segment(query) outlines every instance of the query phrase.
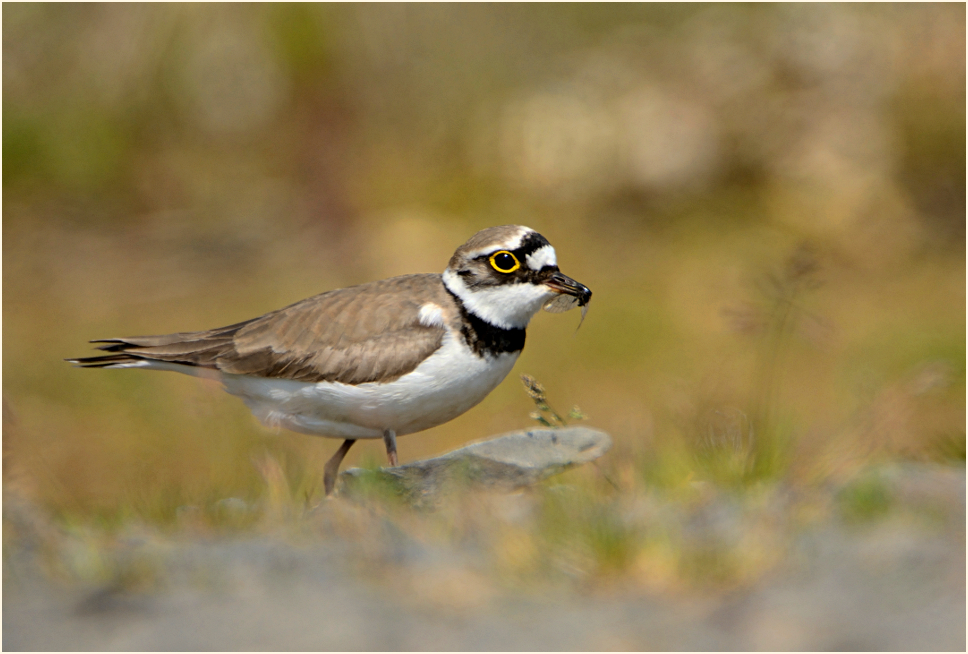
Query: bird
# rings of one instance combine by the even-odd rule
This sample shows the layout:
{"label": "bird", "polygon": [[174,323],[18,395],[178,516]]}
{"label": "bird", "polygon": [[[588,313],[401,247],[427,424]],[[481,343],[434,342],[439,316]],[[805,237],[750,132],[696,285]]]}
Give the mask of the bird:
{"label": "bird", "polygon": [[263,424],[312,435],[344,440],[324,467],[325,496],[333,494],[340,464],[356,439],[383,439],[390,467],[398,466],[397,437],[429,429],[452,420],[478,404],[507,376],[524,348],[528,323],[541,308],[556,314],[580,306],[584,315],[592,294],[589,288],[560,272],[554,247],[537,231],[517,224],[484,228],[456,249],[443,272],[404,275],[325,292],[253,319],[205,331],[91,340],[104,354],[65,360],[83,368],[166,370],[219,380],[227,392],[240,398]]}

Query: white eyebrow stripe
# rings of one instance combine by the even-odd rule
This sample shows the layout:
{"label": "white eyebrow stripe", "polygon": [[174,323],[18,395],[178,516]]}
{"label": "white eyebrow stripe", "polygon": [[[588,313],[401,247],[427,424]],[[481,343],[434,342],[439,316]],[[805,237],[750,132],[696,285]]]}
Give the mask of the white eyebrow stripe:
{"label": "white eyebrow stripe", "polygon": [[433,303],[429,302],[422,305],[419,310],[418,319],[421,324],[428,327],[440,327],[444,326],[443,311],[441,307]]}
{"label": "white eyebrow stripe", "polygon": [[520,226],[518,232],[509,240],[499,244],[493,244],[483,248],[466,253],[467,259],[473,259],[483,255],[488,255],[496,251],[503,250],[513,251],[519,248],[525,237],[534,232],[534,230],[525,226]]}
{"label": "white eyebrow stripe", "polygon": [[555,249],[550,245],[546,245],[526,256],[526,264],[531,270],[539,271],[546,266],[557,266]]}
{"label": "white eyebrow stripe", "polygon": [[526,236],[533,232],[531,228],[524,226],[520,226],[517,234],[513,239],[505,243],[505,248],[509,250],[514,250],[521,246],[522,242]]}

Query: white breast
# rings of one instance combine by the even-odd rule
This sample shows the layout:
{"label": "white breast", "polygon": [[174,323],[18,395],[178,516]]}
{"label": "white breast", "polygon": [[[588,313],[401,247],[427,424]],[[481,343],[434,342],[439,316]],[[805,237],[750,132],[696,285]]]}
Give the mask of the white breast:
{"label": "white breast", "polygon": [[241,398],[263,423],[309,434],[343,438],[381,438],[385,429],[392,429],[399,435],[413,433],[447,422],[476,405],[507,376],[518,357],[518,353],[507,353],[494,357],[477,357],[459,338],[448,332],[441,347],[413,371],[392,382],[351,385],[333,382],[314,383],[223,374],[223,382],[228,392]]}

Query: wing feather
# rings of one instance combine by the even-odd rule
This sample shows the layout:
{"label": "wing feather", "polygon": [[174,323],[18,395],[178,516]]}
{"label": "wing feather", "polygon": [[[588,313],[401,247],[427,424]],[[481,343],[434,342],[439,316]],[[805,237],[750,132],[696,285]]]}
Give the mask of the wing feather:
{"label": "wing feather", "polygon": [[228,373],[308,381],[333,381],[351,384],[391,381],[413,370],[424,359],[441,346],[445,332],[441,326],[426,326],[419,321],[420,304],[428,299],[441,306],[448,306],[452,301],[444,288],[439,275],[409,275],[320,294],[252,320],[208,331],[101,340],[101,349],[112,354],[70,360],[84,367],[103,367],[141,360],[161,361],[216,369]]}

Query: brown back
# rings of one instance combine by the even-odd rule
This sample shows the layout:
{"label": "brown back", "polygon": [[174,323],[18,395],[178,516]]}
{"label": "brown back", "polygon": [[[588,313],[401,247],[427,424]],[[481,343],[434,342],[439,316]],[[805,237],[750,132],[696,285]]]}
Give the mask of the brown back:
{"label": "brown back", "polygon": [[454,319],[456,307],[437,274],[403,276],[323,293],[249,321],[207,331],[95,341],[108,344],[99,348],[112,354],[73,360],[81,366],[102,367],[141,360],[161,361],[215,369],[228,373],[313,382],[334,381],[349,384],[391,381],[415,369],[420,362],[440,347],[445,333],[443,327],[422,325],[419,321],[419,309],[426,302],[433,302],[443,309],[445,318]]}

